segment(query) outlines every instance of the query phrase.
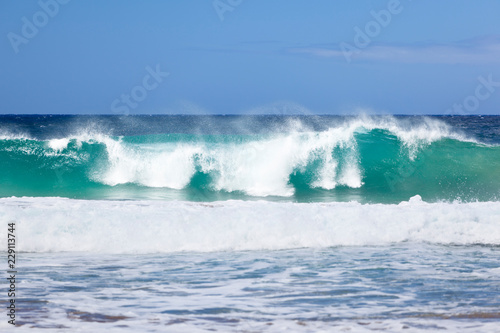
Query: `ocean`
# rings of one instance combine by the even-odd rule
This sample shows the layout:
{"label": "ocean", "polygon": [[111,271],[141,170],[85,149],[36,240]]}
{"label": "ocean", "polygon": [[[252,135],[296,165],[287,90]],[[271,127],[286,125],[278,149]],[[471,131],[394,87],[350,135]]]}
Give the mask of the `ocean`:
{"label": "ocean", "polygon": [[[4,276],[8,278],[8,233],[15,233],[15,321],[18,331],[147,332],[343,332],[432,332],[440,329],[455,332],[500,332],[500,116],[445,116],[183,115],[0,115],[0,245],[4,258]],[[0,323],[0,332],[12,329],[8,313]],[[0,299],[3,309],[10,305],[8,298]],[[2,294],[7,295],[9,285],[4,282]]]}

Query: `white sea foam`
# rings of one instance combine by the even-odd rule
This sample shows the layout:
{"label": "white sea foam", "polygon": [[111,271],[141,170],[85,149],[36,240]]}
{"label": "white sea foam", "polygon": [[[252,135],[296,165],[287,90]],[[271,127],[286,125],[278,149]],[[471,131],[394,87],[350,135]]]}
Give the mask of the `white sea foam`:
{"label": "white sea foam", "polygon": [[[130,144],[104,137],[97,139],[106,145],[109,165],[107,169],[96,174],[95,180],[110,185],[133,183],[151,187],[162,187],[181,189],[187,185],[197,169],[212,175],[214,179],[213,186],[215,190],[231,191],[239,191],[256,196],[290,196],[294,194],[294,189],[289,182],[290,175],[298,170],[303,171],[308,164],[320,161],[311,186],[330,190],[340,185],[358,189],[363,184],[355,134],[376,129],[386,130],[401,140],[403,148],[407,149],[407,153],[413,160],[422,146],[446,137],[462,140],[468,139],[452,131],[450,127],[443,122],[425,118],[422,122],[416,125],[403,122],[392,117],[373,118],[359,117],[321,132],[310,131],[298,120],[290,122],[286,131],[252,141],[240,143],[229,143],[209,144],[204,142],[160,143],[147,146]],[[335,149],[340,149],[344,152],[340,158],[333,153]]]}
{"label": "white sea foam", "polygon": [[33,138],[24,131],[20,130],[19,129],[15,130],[10,126],[6,124],[4,126],[0,127],[0,140],[30,140]]}
{"label": "white sea foam", "polygon": [[[444,244],[491,244],[500,245],[500,202],[470,203],[424,203],[417,197],[397,205],[346,203],[280,203],[260,201],[231,201],[210,203],[143,201],[88,201],[57,198],[0,198],[0,215],[3,221],[16,221],[18,236],[17,250],[21,251],[40,252],[79,251],[117,253],[164,253],[182,251],[216,251],[277,249],[363,245],[381,245],[402,242],[424,242]],[[0,230],[0,247],[6,248],[6,227]]]}
{"label": "white sea foam", "polygon": [[[188,332],[343,332],[371,332],[381,330],[385,332],[431,332],[438,328],[456,332],[495,332],[498,315],[495,299],[498,282],[497,265],[498,249],[475,246],[451,247],[409,243],[390,246],[289,250],[285,251],[251,251],[216,253],[185,253],[157,255],[119,255],[88,253],[20,253],[18,265],[22,270],[17,281],[21,295],[29,293],[29,298],[19,303],[17,320],[26,323],[15,329],[20,331],[69,332],[79,331],[90,332]],[[0,332],[8,332],[10,325],[2,320]]]}
{"label": "white sea foam", "polygon": [[[275,135],[271,137],[242,143],[220,143],[210,145],[203,142],[178,143],[180,142],[135,145],[108,138],[101,138],[100,141],[106,145],[108,164],[107,169],[94,175],[97,181],[110,185],[134,183],[151,187],[162,187],[181,189],[187,186],[197,169],[214,176],[214,190],[241,191],[249,195],[264,196],[272,195],[285,196],[292,196],[295,190],[289,183],[289,176],[296,170],[304,169],[312,160],[320,160],[322,165],[314,186],[330,189],[338,184],[354,187],[360,187],[362,182],[357,160],[356,144],[352,132],[346,132],[341,129],[333,129],[324,132],[291,133]],[[339,169],[339,162],[331,155],[334,147],[349,148],[343,168]]]}
{"label": "white sea foam", "polygon": [[[291,119],[285,128],[279,129],[276,133],[257,137],[249,137],[247,141],[210,143],[202,140],[186,142],[131,143],[119,138],[113,138],[92,130],[72,137],[48,140],[45,155],[62,154],[72,141],[76,149],[82,148],[82,142],[104,144],[106,152],[105,161],[94,166],[89,175],[94,181],[113,186],[120,184],[133,183],[149,187],[161,187],[175,189],[182,189],[188,186],[197,171],[210,173],[212,190],[231,192],[238,191],[254,196],[293,196],[294,188],[290,183],[290,176],[295,172],[305,172],[308,166],[315,165],[310,186],[330,190],[338,186],[357,188],[363,186],[363,171],[360,165],[360,158],[355,137],[357,133],[367,133],[376,129],[384,130],[398,138],[402,149],[411,159],[415,158],[422,147],[440,139],[449,138],[465,141],[470,140],[464,136],[453,131],[451,127],[442,121],[423,117],[418,123],[410,123],[410,119],[397,119],[393,117],[366,117],[360,116],[335,125],[325,131],[313,131],[298,119]],[[27,153],[38,153],[38,149],[30,149]]]}
{"label": "white sea foam", "polygon": [[68,144],[69,144],[70,140],[69,138],[64,138],[60,139],[53,139],[48,141],[48,147],[59,152],[67,148]]}
{"label": "white sea foam", "polygon": [[138,149],[133,147],[128,147],[119,141],[107,140],[106,143],[109,164],[106,170],[96,176],[97,180],[109,185],[114,185],[126,183],[136,183],[151,187],[166,187],[176,189],[182,189],[188,184],[195,171],[194,158],[199,151],[198,147],[179,144],[180,145],[159,144],[151,148],[142,146]]}

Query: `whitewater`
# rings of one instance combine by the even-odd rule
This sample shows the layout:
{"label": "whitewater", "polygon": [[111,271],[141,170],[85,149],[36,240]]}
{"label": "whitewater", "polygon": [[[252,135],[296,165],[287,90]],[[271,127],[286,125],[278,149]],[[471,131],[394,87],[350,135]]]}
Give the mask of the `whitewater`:
{"label": "whitewater", "polygon": [[[178,116],[122,118],[54,116],[50,118],[25,117],[19,120],[7,118],[7,126],[0,127],[0,196],[58,196],[86,199],[172,199],[194,201],[212,201],[234,199],[250,200],[255,199],[310,202],[321,201],[345,201],[399,203],[419,194],[425,201],[453,200],[472,201],[496,201],[499,194],[500,149],[497,133],[485,131],[485,126],[493,122],[493,129],[498,128],[498,117],[482,118],[471,123],[463,122],[454,127],[441,119],[425,117],[310,117]],[[459,128],[466,123],[470,128]],[[458,122],[455,118],[445,120]]]}
{"label": "whitewater", "polygon": [[[15,223],[18,278],[18,330],[56,332],[74,331],[265,332],[398,331],[425,332],[440,330],[467,332],[498,332],[500,315],[500,117],[462,116],[130,116],[0,115],[0,249],[7,249],[8,224]],[[0,322],[0,331],[11,331],[5,320]]]}
{"label": "whitewater", "polygon": [[[425,203],[416,195],[408,201],[395,205],[348,203],[283,203],[260,201],[229,201],[205,203],[149,201],[95,201],[52,198],[10,198],[0,199],[0,213],[5,221],[19,221],[17,228],[23,240],[17,249],[27,252],[81,252],[145,254],[150,253],[232,251],[263,250],[276,250],[311,247],[316,248],[342,246],[387,245],[410,242],[450,245],[466,245],[477,244],[500,246],[500,206],[497,202],[467,203]],[[1,230],[0,237],[6,240],[5,230]]]}

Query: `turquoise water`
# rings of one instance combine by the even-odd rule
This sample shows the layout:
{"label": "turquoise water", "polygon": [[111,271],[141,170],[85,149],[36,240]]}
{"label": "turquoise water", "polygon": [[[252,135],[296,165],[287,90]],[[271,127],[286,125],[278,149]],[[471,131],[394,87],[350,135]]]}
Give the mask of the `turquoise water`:
{"label": "turquoise water", "polygon": [[460,200],[465,202],[498,200],[500,192],[500,147],[498,140],[499,117],[476,118],[472,117],[451,118],[425,117],[238,117],[132,117],[126,122],[119,117],[57,117],[36,119],[32,117],[2,118],[4,125],[0,129],[0,197],[17,196],[57,196],[86,199],[158,199],[198,201],[211,201],[232,199],[310,202],[352,201],[376,203],[397,203],[418,194],[427,202]]}
{"label": "turquoise water", "polygon": [[[0,249],[7,249],[7,225],[16,225],[16,330],[54,332],[356,332],[433,332],[437,330],[456,332],[498,332],[500,317],[500,117],[286,116],[24,116],[0,116]],[[0,332],[13,331],[6,319],[1,321]]]}

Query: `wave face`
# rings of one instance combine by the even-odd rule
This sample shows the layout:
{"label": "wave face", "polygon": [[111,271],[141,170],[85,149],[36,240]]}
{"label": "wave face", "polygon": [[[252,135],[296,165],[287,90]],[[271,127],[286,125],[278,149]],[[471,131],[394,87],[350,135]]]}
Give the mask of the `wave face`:
{"label": "wave face", "polygon": [[[406,242],[454,245],[500,245],[500,202],[454,203],[425,203],[416,195],[410,201],[397,204],[323,203],[282,203],[263,201],[242,201],[236,200],[208,203],[165,201],[145,201],[77,200],[62,198],[0,198],[0,215],[5,222],[16,221],[16,231],[20,240],[17,250],[25,252],[67,252],[132,253],[165,253],[185,251],[203,252],[253,250],[275,250],[297,248],[320,248],[336,246],[353,246],[386,245]],[[6,248],[6,227],[0,230],[0,244]]]}
{"label": "wave face", "polygon": [[400,202],[418,194],[426,201],[496,201],[500,196],[500,150],[499,139],[500,117],[312,117],[276,117],[270,116],[236,117],[209,116],[109,117],[58,116],[44,117],[4,117],[0,117],[0,197],[19,196],[57,196],[87,199],[176,199],[192,201],[209,201],[235,199],[312,202],[317,201],[347,201],[391,203]]}

